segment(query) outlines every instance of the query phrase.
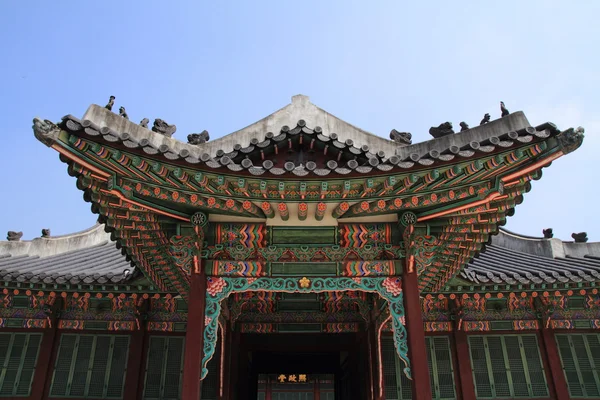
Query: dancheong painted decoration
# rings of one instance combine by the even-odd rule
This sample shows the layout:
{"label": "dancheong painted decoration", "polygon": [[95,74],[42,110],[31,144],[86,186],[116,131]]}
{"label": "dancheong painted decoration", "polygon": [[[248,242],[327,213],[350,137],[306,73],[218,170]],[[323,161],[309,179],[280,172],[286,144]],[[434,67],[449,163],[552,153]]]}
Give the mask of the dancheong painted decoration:
{"label": "dancheong painted decoration", "polygon": [[298,95],[288,106],[241,130],[212,140],[207,130],[187,135],[187,142],[175,139],[176,127],[157,117],[151,127],[146,117],[138,124],[112,111],[114,96],[106,107],[92,105],[81,119],[68,114],[58,122],[34,119],[34,136],[57,153],[98,219],[98,225],[86,231],[56,238],[45,228],[40,239],[21,241],[22,232],[8,232],[7,242],[0,242],[0,397],[134,399],[357,399],[594,398],[600,396],[597,351],[600,347],[600,252],[584,232],[573,234],[574,243],[559,241],[548,228],[540,238],[524,237],[501,229],[544,169],[555,160],[577,149],[583,141],[584,128],[561,130],[550,122],[531,125],[522,112],[509,112],[503,102],[499,119],[485,118],[481,125],[455,133],[450,122],[430,128],[431,140],[412,145],[412,134],[392,129],[389,140],[352,126],[312,104],[306,96]]}

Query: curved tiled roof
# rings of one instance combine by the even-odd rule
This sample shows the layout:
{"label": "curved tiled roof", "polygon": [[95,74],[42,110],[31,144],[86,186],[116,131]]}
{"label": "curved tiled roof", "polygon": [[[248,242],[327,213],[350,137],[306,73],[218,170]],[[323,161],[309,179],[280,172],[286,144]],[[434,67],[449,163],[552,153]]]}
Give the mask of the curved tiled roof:
{"label": "curved tiled roof", "polygon": [[107,242],[89,248],[76,250],[65,253],[47,257],[22,255],[18,256],[0,255],[0,281],[9,281],[38,283],[77,284],[100,284],[111,283],[118,284],[123,283],[131,279],[133,269],[130,264],[112,242]]}
{"label": "curved tiled roof", "polygon": [[558,239],[533,238],[516,235],[506,231],[500,231],[498,235],[493,237],[492,242],[461,271],[461,277],[475,284],[496,284],[511,285],[587,283],[600,281],[600,255],[597,243],[579,243],[563,242]]}
{"label": "curved tiled roof", "polygon": [[91,229],[75,234],[58,237],[38,238],[31,241],[8,242],[0,241],[0,281],[7,282],[22,282],[52,284],[124,284],[133,280],[136,273],[135,269],[128,260],[110,239],[109,233],[104,232],[103,225],[97,225]]}
{"label": "curved tiled roof", "polygon": [[[535,142],[560,133],[554,124],[546,123],[535,128],[531,126],[522,112],[516,112],[487,124],[454,134],[411,145],[401,145],[393,141],[377,137],[372,147],[367,144],[373,135],[362,133],[354,139],[341,139],[336,132],[325,132],[320,126],[308,127],[311,116],[298,120],[295,127],[278,125],[279,132],[253,130],[245,133],[234,133],[211,142],[195,145],[182,142],[140,126],[96,105],[92,105],[82,120],[70,115],[65,116],[60,124],[62,128],[81,137],[97,137],[108,143],[117,143],[128,149],[140,151],[151,156],[158,156],[172,162],[177,161],[186,164],[236,172],[244,171],[252,175],[259,176],[267,174],[278,176],[288,173],[297,176],[326,176],[332,174],[344,175],[352,173],[366,174],[428,167],[440,164],[484,155],[523,144]],[[333,151],[345,153],[347,157],[342,163],[331,159],[325,167],[318,168],[316,163],[310,161],[303,165],[288,163],[282,166],[276,166],[267,158],[257,166],[247,156],[273,147],[280,143],[296,138],[301,134],[307,141],[315,140],[323,146],[329,146]],[[386,149],[394,151],[392,155],[376,148],[382,141],[387,143]],[[222,148],[215,150],[217,141]]]}
{"label": "curved tiled roof", "polygon": [[[134,269],[113,242],[109,241],[100,224],[88,231],[75,235],[70,235],[55,239],[38,239],[28,242],[0,242],[0,281],[57,284],[123,284],[132,281],[134,277]],[[596,243],[581,243],[563,242],[558,239],[546,239],[521,236],[502,230],[493,238],[492,242],[461,271],[461,278],[475,284],[494,285],[591,283],[600,281],[600,245]],[[27,252],[19,251],[16,247],[25,248]],[[9,248],[13,249],[11,254]]]}

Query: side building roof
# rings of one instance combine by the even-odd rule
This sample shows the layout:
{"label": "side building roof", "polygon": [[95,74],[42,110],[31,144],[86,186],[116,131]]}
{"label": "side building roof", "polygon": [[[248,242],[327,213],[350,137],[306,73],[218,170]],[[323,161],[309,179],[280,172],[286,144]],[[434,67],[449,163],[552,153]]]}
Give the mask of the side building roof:
{"label": "side building roof", "polygon": [[600,242],[586,243],[565,242],[555,238],[536,238],[519,235],[506,230],[500,229],[497,235],[493,236],[491,243],[465,266],[460,274],[460,278],[474,285],[547,285],[581,283],[585,284],[600,281]]}
{"label": "side building roof", "polygon": [[[104,225],[99,224],[87,230],[62,237],[39,238],[29,241],[0,241],[0,282],[7,286],[14,284],[84,284],[115,285],[132,284],[140,276],[104,230]],[[501,229],[492,239],[491,243],[459,273],[463,285],[520,285],[589,284],[600,281],[600,242],[588,243],[563,242],[559,239],[533,238],[516,234]],[[451,281],[448,286],[454,286]]]}
{"label": "side building roof", "polygon": [[110,239],[110,235],[104,231],[104,225],[98,225],[81,232],[63,236],[37,238],[30,241],[0,241],[0,281],[7,285],[11,283],[53,284],[127,284],[133,282],[138,275],[135,268]]}

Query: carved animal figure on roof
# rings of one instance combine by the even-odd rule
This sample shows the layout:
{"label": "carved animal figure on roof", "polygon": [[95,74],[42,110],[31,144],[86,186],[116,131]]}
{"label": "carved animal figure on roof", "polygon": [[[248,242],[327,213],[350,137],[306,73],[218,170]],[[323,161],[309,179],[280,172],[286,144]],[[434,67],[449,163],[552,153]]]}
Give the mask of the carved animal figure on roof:
{"label": "carved animal figure on roof", "polygon": [[105,107],[107,110],[112,111],[112,107],[114,106],[115,98],[115,96],[110,96],[109,101]]}
{"label": "carved animal figure on roof", "polygon": [[7,240],[10,241],[20,241],[23,235],[23,232],[8,231],[7,234]]}
{"label": "carved animal figure on roof", "polygon": [[52,122],[48,120],[42,120],[38,118],[34,118],[33,123],[33,127],[34,133],[37,139],[49,146],[52,144],[49,137],[52,132],[59,133],[60,129],[57,125]]}
{"label": "carved animal figure on roof", "polygon": [[543,234],[545,239],[553,238],[553,229],[551,228],[546,228],[548,229],[543,229]]}
{"label": "carved animal figure on roof", "polygon": [[575,240],[576,243],[586,243],[588,240],[587,233],[585,232],[581,232],[579,233],[572,233],[571,237]]}
{"label": "carved animal figure on roof", "polygon": [[459,124],[461,128],[460,132],[461,132],[465,131],[469,129],[469,125],[466,122],[462,121],[464,122],[460,122],[460,124]]}
{"label": "carved animal figure on roof", "polygon": [[46,238],[51,236],[51,232],[50,229],[42,229],[41,234],[42,232],[42,237],[45,237]]}
{"label": "carved animal figure on roof", "polygon": [[570,128],[560,133],[557,137],[560,146],[563,153],[566,154],[573,151],[578,148],[581,144],[584,137],[584,133],[585,131],[583,127],[579,127],[575,129]]}
{"label": "carved animal figure on roof", "polygon": [[481,120],[480,125],[483,125],[489,122],[490,120],[490,115],[491,114],[487,113],[483,116],[485,117]]}
{"label": "carved animal figure on roof", "polygon": [[204,130],[200,133],[194,133],[187,135],[188,143],[193,145],[197,145],[205,143],[210,139],[208,131]]}
{"label": "carved animal figure on roof", "polygon": [[452,124],[451,122],[446,122],[441,124],[437,127],[431,127],[429,131],[430,135],[434,137],[435,138],[439,138],[445,136],[450,135],[455,133],[453,129]]}
{"label": "carved animal figure on roof", "polygon": [[144,128],[148,129],[149,118],[148,120],[148,118],[144,118],[141,120],[139,125]]}
{"label": "carved animal figure on roof", "polygon": [[161,119],[155,119],[152,129],[152,131],[162,134],[168,137],[170,137],[175,133],[176,129],[176,125],[170,125],[166,122]]}
{"label": "carved animal figure on roof", "polygon": [[400,132],[395,129],[392,129],[390,133],[390,139],[398,143],[405,144],[409,145],[412,144],[412,136],[410,132]]}
{"label": "carved animal figure on roof", "polygon": [[504,117],[510,114],[509,110],[506,108],[504,102],[501,101],[500,103],[501,113],[501,117]]}
{"label": "carved animal figure on roof", "polygon": [[122,105],[119,109],[119,115],[124,118],[127,119],[129,119],[128,114],[127,114],[125,109]]}

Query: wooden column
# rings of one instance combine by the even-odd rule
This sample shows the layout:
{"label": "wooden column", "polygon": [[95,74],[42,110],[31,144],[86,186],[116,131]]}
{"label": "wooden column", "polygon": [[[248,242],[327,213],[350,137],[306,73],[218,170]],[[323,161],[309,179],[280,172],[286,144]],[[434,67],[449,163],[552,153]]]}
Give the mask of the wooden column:
{"label": "wooden column", "polygon": [[237,400],[238,398],[239,372],[240,364],[239,366],[240,348],[240,330],[239,326],[234,330],[236,324],[231,324],[232,335],[231,348],[232,349],[230,357],[230,367],[228,372],[229,378],[229,390],[230,396],[228,397],[232,400]]}
{"label": "wooden column", "polygon": [[184,360],[182,400],[200,400],[201,390],[200,372],[201,374],[201,363],[203,356],[205,317],[206,291],[207,285],[204,261],[201,261],[198,270],[195,269],[190,276],[190,289],[188,297],[188,316]]}
{"label": "wooden column", "polygon": [[272,398],[272,383],[269,376],[267,375],[265,390],[265,400],[271,400]]}
{"label": "wooden column", "polygon": [[144,368],[142,368],[142,363],[146,329],[144,323],[140,323],[140,328],[136,331],[132,332],[130,339],[129,353],[128,357],[123,400],[136,400],[142,396],[138,396],[139,389],[141,386],[143,391],[143,385],[140,385],[140,380],[143,379],[142,375]]}
{"label": "wooden column", "polygon": [[557,400],[568,400],[570,397],[567,383],[562,366],[558,348],[553,330],[545,327],[541,329],[540,335],[542,340],[541,352],[545,353],[550,374],[550,377],[547,376],[547,381],[552,381]]}
{"label": "wooden column", "polygon": [[[320,388],[319,379],[318,376],[314,383],[313,399],[316,400],[320,400]],[[270,400],[269,398],[268,400]]]}
{"label": "wooden column", "polygon": [[227,328],[225,338],[225,353],[224,357],[221,361],[223,364],[224,372],[223,393],[222,400],[229,400],[230,398],[231,371],[230,367],[233,347],[232,349],[232,331],[231,324],[227,321],[226,326]]}
{"label": "wooden column", "polygon": [[402,282],[407,333],[408,333],[408,353],[411,363],[413,400],[431,400],[432,396],[427,358],[427,354],[423,319],[421,310],[417,275],[415,267],[408,262],[403,271]]}
{"label": "wooden column", "polygon": [[60,342],[60,336],[58,333],[58,325],[59,321],[57,317],[64,304],[64,299],[57,296],[51,307],[50,316],[48,322],[48,327],[44,330],[32,383],[31,391],[29,400],[39,400],[50,397],[49,395],[54,368],[53,363],[57,355]]}
{"label": "wooden column", "polygon": [[369,385],[368,392],[371,399],[375,399],[379,393],[378,389],[378,372],[376,367],[377,365],[376,344],[373,339],[375,334],[374,324],[369,322],[368,326],[367,333],[366,341],[367,339],[367,345],[368,359],[367,359],[369,371]]}
{"label": "wooden column", "polygon": [[49,391],[51,378],[54,367],[51,364],[53,360],[53,354],[56,353],[59,345],[59,337],[57,334],[57,328],[58,322],[56,319],[52,322],[52,326],[44,330],[34,375],[29,400],[40,400],[44,398],[44,393],[47,387]]}
{"label": "wooden column", "polygon": [[456,355],[455,359],[457,364],[458,372],[458,382],[463,400],[476,400],[476,396],[472,368],[467,336],[465,332],[455,328],[453,336],[454,336]]}

